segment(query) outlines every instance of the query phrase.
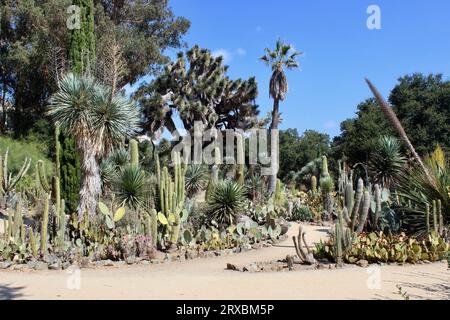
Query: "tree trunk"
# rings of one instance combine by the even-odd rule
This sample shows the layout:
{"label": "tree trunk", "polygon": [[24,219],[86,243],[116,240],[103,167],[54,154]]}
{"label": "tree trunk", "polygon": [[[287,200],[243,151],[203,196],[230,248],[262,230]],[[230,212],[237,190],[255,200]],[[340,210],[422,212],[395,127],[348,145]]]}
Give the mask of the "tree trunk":
{"label": "tree trunk", "polygon": [[80,202],[77,210],[78,212],[79,219],[82,220],[86,211],[90,217],[91,216],[95,215],[97,205],[101,191],[101,181],[99,165],[97,159],[95,149],[88,137],[81,142],[81,146],[78,142],[77,147],[80,154],[80,164],[81,174],[80,185],[81,185],[79,194],[80,196]]}
{"label": "tree trunk", "polygon": [[[270,128],[272,130],[276,130],[278,129],[279,119],[279,99],[275,98],[274,100],[274,104],[272,114],[272,120]],[[274,193],[276,189],[277,179],[277,174],[274,174],[269,177],[269,193]],[[271,150],[271,154],[273,154],[273,152],[278,153],[278,145],[276,145],[276,150]]]}

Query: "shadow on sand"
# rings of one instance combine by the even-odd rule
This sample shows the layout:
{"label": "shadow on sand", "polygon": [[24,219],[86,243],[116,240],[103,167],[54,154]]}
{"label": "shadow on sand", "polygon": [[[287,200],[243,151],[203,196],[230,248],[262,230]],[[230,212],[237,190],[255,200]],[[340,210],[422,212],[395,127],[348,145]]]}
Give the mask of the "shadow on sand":
{"label": "shadow on sand", "polygon": [[15,287],[8,285],[0,284],[0,300],[10,300],[19,299],[24,296],[23,295],[20,291],[24,289],[24,287]]}

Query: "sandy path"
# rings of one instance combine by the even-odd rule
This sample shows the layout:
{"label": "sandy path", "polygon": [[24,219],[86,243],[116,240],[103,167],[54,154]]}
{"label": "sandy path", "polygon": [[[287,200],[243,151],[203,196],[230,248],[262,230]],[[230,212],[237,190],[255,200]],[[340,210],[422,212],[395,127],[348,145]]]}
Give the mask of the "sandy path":
{"label": "sandy path", "polygon": [[[450,274],[445,263],[425,264],[413,266],[383,266],[375,270],[352,267],[336,270],[322,270],[272,273],[243,273],[224,270],[227,263],[243,264],[280,258],[293,253],[292,241],[288,239],[278,246],[256,250],[232,256],[206,259],[198,259],[184,262],[155,265],[143,265],[117,268],[96,269],[81,269],[81,288],[72,290],[68,289],[67,282],[74,277],[65,271],[25,272],[0,271],[0,299],[14,298],[19,299],[239,299],[400,299],[396,285],[400,284],[412,299],[450,299]],[[307,226],[307,238],[309,243],[318,241],[326,236],[326,230],[322,227]],[[378,277],[380,288],[367,287]],[[297,232],[297,227],[290,229],[290,234]]]}

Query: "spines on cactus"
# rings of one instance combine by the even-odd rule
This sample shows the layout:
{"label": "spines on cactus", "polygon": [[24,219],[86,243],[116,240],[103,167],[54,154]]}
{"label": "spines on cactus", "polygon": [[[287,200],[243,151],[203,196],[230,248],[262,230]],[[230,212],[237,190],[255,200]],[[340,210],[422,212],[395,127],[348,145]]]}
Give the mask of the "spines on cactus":
{"label": "spines on cactus", "polygon": [[354,229],[356,225],[358,215],[363,197],[364,188],[364,184],[363,179],[359,178],[357,183],[357,187],[355,195],[355,200],[353,208],[351,215],[351,219],[352,223],[351,228]]}
{"label": "spines on cactus", "polygon": [[362,207],[359,219],[359,223],[357,228],[356,231],[358,234],[362,232],[366,223],[368,217],[368,213],[370,208],[371,200],[371,196],[369,192],[370,191],[365,191],[363,196],[363,200]]}
{"label": "spines on cactus", "polygon": [[45,166],[45,163],[41,160],[40,159],[37,163],[38,174],[40,185],[44,191],[44,192],[49,193],[51,192],[51,188],[48,182],[47,177]]}
{"label": "spines on cactus", "polygon": [[317,177],[314,175],[312,175],[310,179],[311,189],[312,194],[315,195],[317,194]]}
{"label": "spines on cactus", "polygon": [[437,209],[437,205],[436,200],[434,200],[432,201],[433,213],[433,227],[435,232],[437,233],[439,232],[438,227],[438,220],[437,213],[438,215]]}
{"label": "spines on cactus", "polygon": [[158,245],[157,244],[157,240],[158,236],[157,231],[157,213],[156,209],[152,209],[149,215],[148,214],[149,222],[149,230],[152,240],[154,246]]}
{"label": "spines on cactus", "polygon": [[29,228],[29,245],[31,253],[34,259],[38,257],[38,249],[36,237],[34,233],[32,228]]}
{"label": "spines on cactus", "polygon": [[186,170],[184,166],[182,165],[179,153],[173,153],[174,176],[173,181],[167,166],[163,167],[159,184],[160,212],[165,217],[164,219],[168,221],[166,229],[169,233],[169,242],[174,246],[178,241],[181,222],[180,214],[183,208],[185,197],[185,174]]}
{"label": "spines on cactus", "polygon": [[137,140],[133,139],[132,139],[129,141],[131,165],[136,166],[140,165],[139,164],[139,145]]}
{"label": "spines on cactus", "polygon": [[381,193],[381,189],[379,185],[377,184],[375,184],[374,189],[374,193],[376,208],[375,207],[374,219],[373,224],[374,228],[377,228],[379,216],[380,216],[382,208]]}
{"label": "spines on cactus", "polygon": [[45,256],[47,253],[47,242],[48,238],[47,237],[47,233],[49,217],[49,195],[45,193],[44,200],[44,210],[41,225],[41,245],[40,247],[41,255]]}

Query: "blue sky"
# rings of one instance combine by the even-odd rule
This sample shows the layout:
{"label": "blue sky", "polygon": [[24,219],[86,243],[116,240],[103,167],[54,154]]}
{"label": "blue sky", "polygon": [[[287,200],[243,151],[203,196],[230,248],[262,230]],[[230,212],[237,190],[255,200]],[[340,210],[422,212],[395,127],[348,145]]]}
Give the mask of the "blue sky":
{"label": "blue sky", "polygon": [[[262,0],[171,0],[170,4],[176,15],[183,15],[193,23],[185,39],[190,47],[195,44],[225,55],[229,69],[229,74],[232,78],[256,76],[259,87],[259,96],[257,100],[263,116],[271,110],[272,104],[268,94],[268,84],[270,76],[270,69],[258,61],[265,47],[273,47],[278,36],[305,54],[300,58],[301,70],[287,72],[290,89],[286,100],[281,105],[283,122],[281,128],[296,128],[301,132],[309,128],[328,133],[332,136],[339,134],[339,125],[342,120],[354,116],[358,103],[371,96],[363,80],[365,76],[370,78],[385,96],[400,76],[414,72],[433,73],[443,73],[447,79],[450,73],[450,0],[371,0],[343,0],[339,1],[321,0],[280,0],[276,1]],[[369,30],[366,25],[368,5],[377,4],[381,10],[381,30]]]}

